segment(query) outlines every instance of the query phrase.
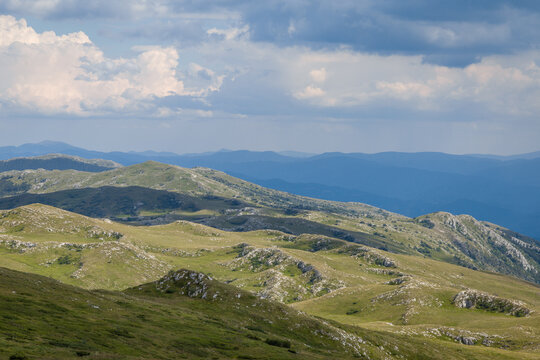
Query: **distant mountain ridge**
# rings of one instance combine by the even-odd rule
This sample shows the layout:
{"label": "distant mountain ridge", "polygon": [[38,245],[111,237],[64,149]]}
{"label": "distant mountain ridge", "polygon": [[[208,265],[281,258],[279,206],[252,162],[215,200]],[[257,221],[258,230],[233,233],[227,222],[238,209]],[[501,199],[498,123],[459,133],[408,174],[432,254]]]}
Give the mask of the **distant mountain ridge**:
{"label": "distant mountain ridge", "polygon": [[95,159],[85,159],[80,157],[60,154],[48,154],[48,155],[29,157],[20,157],[7,160],[0,160],[0,172],[16,170],[41,169],[50,170],[66,170],[70,169],[91,172],[99,172],[113,169],[123,166],[111,160]]}
{"label": "distant mountain ridge", "polygon": [[506,160],[527,159],[531,159],[540,158],[540,151],[535,151],[537,152],[532,152],[528,153],[512,155],[503,156],[499,155],[479,154],[470,154],[468,155],[473,156],[483,158],[489,158],[502,160]]}
{"label": "distant mountain ridge", "polygon": [[402,162],[402,156],[409,157],[421,157],[441,155],[450,158],[459,159],[470,158],[505,161],[523,159],[527,160],[540,158],[540,151],[513,155],[472,154],[458,155],[435,152],[398,152],[358,153],[327,152],[319,154],[294,151],[266,151],[232,150],[225,149],[217,151],[194,153],[178,154],[173,152],[145,151],[128,151],[124,152],[118,151],[104,152],[85,149],[62,142],[45,140],[37,143],[28,143],[17,146],[0,146],[0,160],[4,160],[19,157],[39,156],[56,153],[77,156],[84,158],[95,158],[112,160],[124,165],[150,160],[160,161],[165,158],[206,158],[210,157],[231,158],[236,162],[240,160],[238,155],[242,156],[242,161],[246,161],[245,154],[251,154],[251,159],[262,160],[288,160],[322,157],[347,156],[375,160],[395,158]]}
{"label": "distant mountain ridge", "polygon": [[36,155],[52,152],[57,152],[84,157],[109,159],[126,166],[150,160],[186,167],[206,167],[219,170],[260,185],[305,196],[338,201],[352,201],[366,203],[395,212],[414,217],[430,212],[441,211],[469,214],[479,219],[496,223],[536,238],[540,240],[540,152],[510,156],[472,155],[456,155],[432,152],[413,153],[386,152],[374,154],[350,153],[328,153],[316,155],[288,153],[241,151],[221,151],[208,153],[179,155],[160,152],[103,152],[91,151],[56,142],[42,143],[0,148],[0,158]]}

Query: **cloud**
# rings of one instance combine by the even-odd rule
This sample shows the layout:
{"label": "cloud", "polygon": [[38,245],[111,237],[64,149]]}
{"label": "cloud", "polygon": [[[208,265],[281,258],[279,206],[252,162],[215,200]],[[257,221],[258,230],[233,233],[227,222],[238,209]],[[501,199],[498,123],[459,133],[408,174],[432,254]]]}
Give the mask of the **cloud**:
{"label": "cloud", "polygon": [[[376,132],[393,133],[389,141],[399,143],[408,128],[421,127],[425,132],[407,134],[420,144],[422,138],[437,139],[429,146],[433,149],[444,140],[437,133],[453,128],[456,145],[467,131],[474,131],[471,141],[489,133],[491,149],[512,139],[514,148],[537,148],[532,132],[538,133],[540,106],[540,3],[535,1],[469,0],[446,1],[356,0],[310,2],[303,0],[271,0],[264,2],[233,0],[210,2],[159,0],[80,1],[70,0],[0,0],[0,12],[19,16],[0,16],[0,121],[13,115],[35,117],[37,121],[80,117],[128,126],[126,119],[136,119],[141,124],[149,119],[171,125],[171,142],[175,142],[172,129],[191,130],[180,122],[209,124],[240,138],[262,144],[256,133],[272,133],[279,139],[286,123],[293,132],[290,141],[300,138],[309,126],[315,139],[310,150],[315,150],[324,137],[314,131],[335,132],[335,141],[327,144],[329,150],[348,136],[358,137],[367,128],[363,141],[378,139]],[[197,131],[204,135],[210,131],[202,126]],[[519,126],[533,130],[528,132],[518,131]],[[528,139],[528,145],[521,144],[520,137]],[[400,149],[419,150],[405,145]],[[69,33],[63,35],[42,29]]]}
{"label": "cloud", "polygon": [[154,3],[143,0],[116,1],[100,0],[87,1],[67,0],[3,0],[0,4],[0,12],[28,16],[33,16],[42,18],[59,19],[74,18],[78,19],[87,18],[128,18],[143,15],[156,15],[165,11],[164,7],[159,5],[159,1]]}
{"label": "cloud", "polygon": [[308,85],[302,91],[295,94],[296,98],[302,99],[317,98],[322,96],[325,95],[325,91],[320,88]]}
{"label": "cloud", "polygon": [[[242,0],[224,0],[217,2],[182,0],[124,0],[114,1],[98,0],[85,2],[70,0],[5,0],[0,3],[0,13],[9,13],[24,17],[31,16],[49,20],[82,19],[118,19],[114,26],[106,30],[111,37],[122,35],[157,40],[190,43],[203,40],[208,33],[231,38],[247,31],[252,41],[272,43],[279,46],[306,46],[312,49],[335,48],[345,45],[357,51],[375,54],[423,55],[426,62],[442,65],[463,67],[478,61],[483,57],[498,54],[508,54],[540,47],[540,3],[536,1],[489,0],[469,1],[416,0],[409,3],[399,0],[347,0],[343,1],[321,0],[314,3],[303,0],[272,0],[261,2]],[[143,20],[148,26],[142,28],[134,28],[129,24]]]}
{"label": "cloud", "polygon": [[254,42],[247,38],[204,43],[194,48],[193,52],[202,58],[211,59],[212,68],[229,68],[229,74],[219,92],[208,98],[214,107],[230,112],[261,115],[304,116],[323,113],[330,117],[358,118],[384,116],[403,118],[431,117],[433,121],[449,119],[467,119],[471,121],[479,118],[508,117],[518,121],[520,116],[533,117],[540,109],[540,103],[536,100],[540,95],[540,52],[533,51],[511,55],[497,55],[485,57],[477,63],[460,68],[425,63],[422,56],[378,55],[355,51],[349,48],[312,50],[308,47],[281,47],[273,44]]}
{"label": "cloud", "polygon": [[327,73],[325,68],[323,67],[324,68],[316,69],[312,70],[310,73],[311,78],[314,82],[319,83],[324,83],[326,79]]}
{"label": "cloud", "polygon": [[142,111],[154,108],[153,99],[171,96],[183,96],[204,97],[210,92],[219,90],[223,78],[210,70],[201,68],[199,72],[204,70],[206,77],[198,79],[197,83],[187,86],[181,78],[190,76],[178,73],[179,57],[177,50],[171,47],[155,47],[137,48],[138,53],[135,57],[111,59],[106,57],[102,51],[82,32],[58,36],[53,32],[38,33],[26,24],[25,20],[18,20],[11,16],[0,16],[0,76],[3,80],[0,85],[0,102],[15,111],[32,111],[52,114],[57,113],[88,115],[122,111]]}
{"label": "cloud", "polygon": [[223,37],[226,40],[231,40],[236,39],[243,36],[247,36],[249,33],[249,27],[250,26],[246,25],[240,28],[232,28],[224,29],[212,28],[208,30],[207,29],[207,34],[211,35],[215,35]]}
{"label": "cloud", "polygon": [[254,41],[247,36],[248,28],[211,28],[205,42],[179,49],[169,46],[140,46],[133,49],[136,53],[133,57],[109,58],[82,32],[60,35],[50,32],[37,33],[22,20],[3,15],[0,19],[0,74],[4,80],[0,86],[0,101],[5,109],[51,114],[60,113],[80,115],[127,114],[137,112],[138,116],[178,116],[178,109],[184,109],[182,115],[207,117],[217,111],[226,113],[288,116],[314,114],[327,108],[326,115],[333,118],[376,116],[431,116],[435,118],[507,116],[532,117],[540,110],[537,99],[540,94],[539,52],[531,51],[514,55],[496,55],[483,57],[479,62],[458,68],[426,63],[423,56],[370,54],[345,47],[334,49],[314,49],[304,46],[283,47],[275,44]]}
{"label": "cloud", "polygon": [[17,20],[10,16],[0,16],[0,31],[2,35],[0,38],[0,46],[5,47],[15,43],[30,45],[31,44],[47,44],[64,43],[83,44],[90,43],[89,39],[83,32],[79,32],[61,36],[59,37],[52,31],[45,32],[41,34],[36,33],[30,26],[29,28],[25,19]]}

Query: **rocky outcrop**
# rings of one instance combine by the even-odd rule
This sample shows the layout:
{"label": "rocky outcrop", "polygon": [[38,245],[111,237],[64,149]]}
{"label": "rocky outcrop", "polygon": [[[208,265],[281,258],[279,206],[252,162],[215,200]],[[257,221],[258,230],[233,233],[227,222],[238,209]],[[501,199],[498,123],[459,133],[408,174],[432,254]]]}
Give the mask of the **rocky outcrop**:
{"label": "rocky outcrop", "polygon": [[238,256],[228,264],[231,269],[236,270],[244,269],[255,272],[259,272],[278,265],[282,264],[287,261],[291,261],[292,258],[277,248],[254,248],[244,243],[235,246],[239,251]]}
{"label": "rocky outcrop", "polygon": [[452,301],[456,307],[460,308],[473,309],[471,308],[481,309],[493,312],[497,312],[519,317],[528,315],[531,311],[527,308],[523,302],[516,300],[506,299],[502,298],[475,290],[464,290],[455,295]]}
{"label": "rocky outcrop", "polygon": [[343,247],[338,250],[339,253],[344,253],[348,254],[353,257],[357,258],[361,257],[369,263],[386,267],[392,268],[396,268],[398,265],[396,261],[375,251],[363,246],[352,245],[348,245]]}
{"label": "rocky outcrop", "polygon": [[431,338],[449,339],[456,342],[466,345],[480,345],[491,347],[499,347],[504,348],[508,346],[505,342],[504,338],[498,335],[489,334],[481,332],[474,332],[462,329],[458,329],[451,327],[441,327],[437,328],[432,328],[422,332],[421,335]]}
{"label": "rocky outcrop", "polygon": [[262,288],[256,293],[261,297],[283,302],[292,302],[323,295],[344,286],[342,281],[329,278],[313,265],[307,263],[288,254],[277,248],[255,248],[243,243],[234,247],[238,252],[237,257],[224,265],[235,271],[248,271],[260,274],[255,277],[256,286]]}
{"label": "rocky outcrop", "polygon": [[161,292],[168,293],[177,293],[194,298],[211,299],[215,299],[219,297],[219,292],[215,291],[209,292],[210,288],[210,281],[213,279],[205,274],[183,269],[182,270],[170,271],[166,276],[155,282],[156,289]]}
{"label": "rocky outcrop", "polygon": [[409,276],[400,276],[402,277],[398,277],[389,281],[385,282],[385,284],[390,285],[400,285],[404,283],[404,282],[409,280],[412,278]]}

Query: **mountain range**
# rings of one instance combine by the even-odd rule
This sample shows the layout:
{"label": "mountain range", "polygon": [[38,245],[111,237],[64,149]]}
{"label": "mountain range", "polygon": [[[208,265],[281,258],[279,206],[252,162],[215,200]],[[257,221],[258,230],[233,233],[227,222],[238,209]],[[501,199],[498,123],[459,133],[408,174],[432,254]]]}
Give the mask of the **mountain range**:
{"label": "mountain range", "polygon": [[306,233],[322,235],[358,243],[390,252],[424,256],[472,268],[500,272],[540,283],[540,248],[534,239],[491,223],[479,221],[469,215],[456,216],[446,212],[438,212],[411,218],[361,203],[344,203],[299,196],[263,187],[212,169],[198,167],[191,169],[150,161],[100,172],[84,172],[76,170],[29,170],[4,172],[0,180],[0,209],[10,209],[35,203],[40,203],[89,216],[140,225],[166,224],[179,220],[186,220],[229,231],[249,231],[271,229],[295,235]]}
{"label": "mountain range", "polygon": [[168,152],[100,152],[87,150],[62,143],[46,141],[41,143],[0,148],[0,159],[60,153],[88,158],[108,159],[127,166],[150,160],[185,167],[206,167],[220,170],[237,177],[266,187],[301,195],[329,200],[366,203],[411,217],[437,211],[469,214],[479,219],[499,224],[540,240],[540,152],[509,156],[481,155],[455,155],[440,153],[408,153],[390,152],[374,154],[348,153],[329,153],[314,155],[299,153],[288,153],[241,151],[224,151],[196,154],[179,155]]}

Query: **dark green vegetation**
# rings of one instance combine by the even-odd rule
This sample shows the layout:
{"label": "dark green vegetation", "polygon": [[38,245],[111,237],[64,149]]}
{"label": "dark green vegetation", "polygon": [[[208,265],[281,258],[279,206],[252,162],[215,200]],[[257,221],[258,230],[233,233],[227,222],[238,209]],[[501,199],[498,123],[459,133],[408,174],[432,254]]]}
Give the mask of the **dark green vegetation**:
{"label": "dark green vegetation", "polygon": [[[14,197],[0,198],[0,209],[10,209],[21,206],[37,203],[48,205],[92,217],[104,217],[140,223],[156,217],[151,215],[145,216],[140,214],[156,212],[160,216],[173,211],[196,212],[200,210],[212,210],[218,212],[223,212],[229,209],[239,209],[248,205],[241,201],[213,196],[206,196],[196,197],[163,190],[157,190],[136,186],[119,187],[105,186],[104,187],[67,190],[43,194],[37,194],[25,193]],[[180,215],[175,218],[166,218],[167,223],[180,219]]]}
{"label": "dark green vegetation", "polygon": [[[355,335],[351,333],[349,339],[340,334],[339,328],[321,322],[280,305],[261,300],[241,290],[212,281],[193,272],[181,271],[170,274],[167,278],[185,276],[178,281],[169,280],[165,290],[162,281],[145,285],[123,292],[88,291],[65,285],[46,278],[0,268],[0,355],[32,359],[52,359],[85,357],[91,359],[119,359],[224,358],[264,359],[289,358],[326,358],[330,357],[351,358],[361,347],[372,353],[378,353],[376,346],[355,344]],[[290,345],[283,349],[272,345],[277,343]],[[199,283],[189,285],[187,281],[200,279]]]}

